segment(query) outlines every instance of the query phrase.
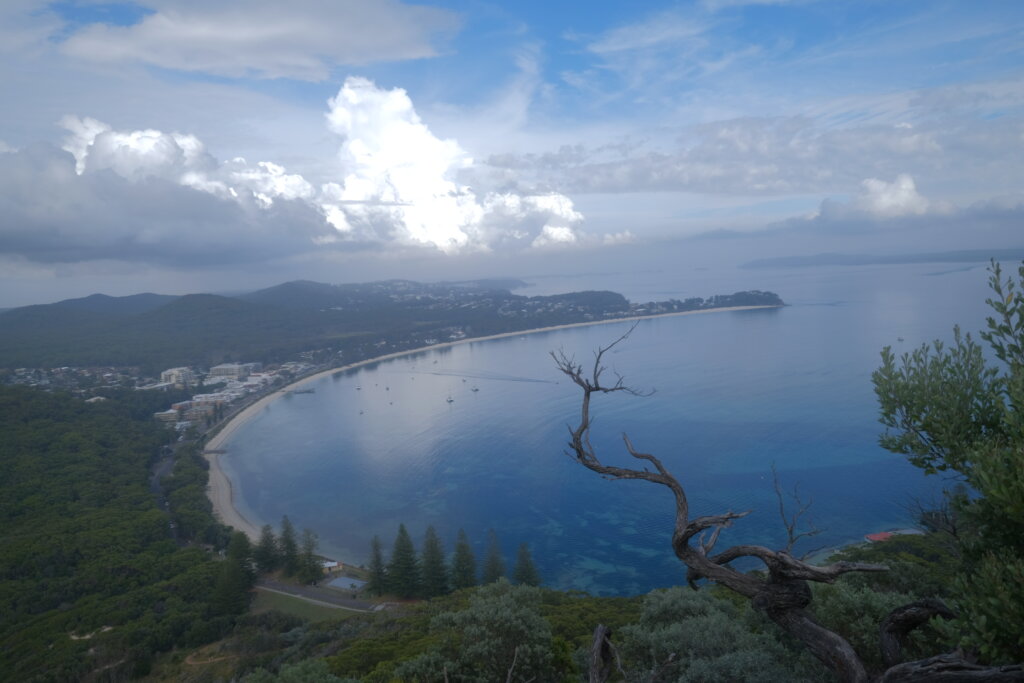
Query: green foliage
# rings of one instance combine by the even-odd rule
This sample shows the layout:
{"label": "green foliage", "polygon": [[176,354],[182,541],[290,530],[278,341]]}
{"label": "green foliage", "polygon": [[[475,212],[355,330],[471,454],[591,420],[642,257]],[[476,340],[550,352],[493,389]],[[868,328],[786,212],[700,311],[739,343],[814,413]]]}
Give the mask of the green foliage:
{"label": "green foliage", "polygon": [[272,674],[264,669],[260,669],[244,678],[244,683],[345,683],[354,679],[343,679],[331,674],[327,665],[323,660],[311,659],[294,664],[283,665],[277,675]]}
{"label": "green foliage", "polygon": [[1024,265],[1019,266],[1016,280],[1004,279],[1000,265],[992,263],[990,285],[994,296],[987,301],[993,313],[981,335],[1001,364],[987,365],[979,346],[956,330],[951,348],[935,341],[897,360],[889,347],[882,351],[882,367],[872,375],[887,431],[882,437],[882,446],[908,457],[911,462],[931,473],[950,469],[961,475],[978,495],[958,496],[955,502],[966,523],[959,539],[962,562],[956,588],[961,645],[976,647],[988,662],[1024,661],[1024,639],[1016,637],[1018,621],[1004,621],[999,615],[1020,617],[1019,570],[1024,559],[1024,431],[1024,327]]}
{"label": "green foliage", "polygon": [[131,407],[116,399],[93,405],[59,394],[49,394],[19,387],[0,387],[0,560],[0,680],[79,680],[102,668],[110,680],[146,671],[153,653],[215,640],[232,627],[233,614],[217,614],[212,597],[221,566],[198,548],[178,548],[171,539],[168,519],[148,490],[149,469],[168,435],[149,420],[133,420]]}
{"label": "green foliage", "polygon": [[528,544],[524,542],[519,547],[517,555],[517,559],[513,574],[514,583],[531,586],[539,586],[541,583],[541,577],[532,560],[529,549]]}
{"label": "green foliage", "polygon": [[271,572],[278,568],[280,561],[280,556],[278,544],[271,525],[267,524],[262,527],[260,538],[253,552],[253,558],[258,570],[263,573]]}
{"label": "green foliage", "polygon": [[772,683],[777,681],[812,680],[818,675],[817,667],[784,647],[774,636],[761,630],[757,619],[748,607],[740,608],[729,602],[717,599],[707,592],[677,587],[651,592],[644,600],[643,611],[638,623],[619,629],[616,635],[629,681],[699,681],[708,683],[742,681]]}
{"label": "green foliage", "polygon": [[296,538],[295,529],[289,518],[285,515],[282,519],[281,524],[281,532],[279,538],[279,545],[281,562],[281,566],[286,576],[294,576],[299,568],[298,545]]}
{"label": "green foliage", "polygon": [[847,585],[870,589],[877,592],[902,593],[911,596],[913,600],[929,597],[945,598],[949,596],[953,580],[960,561],[955,539],[942,532],[896,535],[883,542],[850,546],[839,551],[829,558],[829,562],[842,561],[885,564],[890,570],[883,573],[851,573],[844,576],[842,582]]}
{"label": "green foliage", "polygon": [[956,583],[956,590],[971,598],[962,605],[965,615],[958,623],[962,645],[976,649],[985,659],[996,662],[1021,661],[1021,655],[1024,651],[1024,615],[1024,561],[1019,554],[1000,549],[983,553],[972,565],[971,570],[960,575]]}
{"label": "green foliage", "polygon": [[[206,494],[209,464],[194,445],[179,447],[177,460],[170,476],[163,479],[162,486],[170,506],[172,518],[177,526],[179,536],[185,539],[208,544],[221,548],[226,546],[230,538],[230,529],[216,521],[212,512],[212,505]],[[143,419],[150,421],[148,416]]]}
{"label": "green foliage", "polygon": [[487,584],[495,582],[505,576],[505,565],[497,535],[495,531],[491,529],[488,535],[488,547],[482,571],[482,583]]}
{"label": "green foliage", "polygon": [[423,594],[426,599],[446,594],[449,589],[448,570],[446,564],[443,546],[433,526],[428,526],[425,535],[421,559]]}
{"label": "green foliage", "polygon": [[996,368],[986,367],[982,349],[969,335],[963,335],[956,327],[952,346],[935,341],[897,359],[889,346],[882,350],[882,367],[875,371],[873,379],[882,414],[882,422],[889,429],[880,439],[881,445],[892,452],[906,455],[912,464],[930,473],[952,469],[964,475],[969,474],[972,464],[970,454],[999,424],[1001,410]]}
{"label": "green foliage", "polygon": [[404,524],[400,524],[391,555],[387,573],[388,590],[401,598],[413,598],[419,595],[421,586],[420,573],[420,568],[413,543]]}
{"label": "green foliage", "polygon": [[371,555],[369,565],[369,578],[367,584],[367,590],[372,594],[377,595],[381,595],[385,592],[387,583],[386,566],[384,562],[381,544],[379,537],[375,535],[372,540],[371,547]]}
{"label": "green foliage", "polygon": [[471,598],[468,608],[439,614],[431,623],[431,629],[444,635],[441,650],[423,654],[397,667],[394,675],[401,680],[435,681],[443,679],[445,670],[455,680],[486,682],[504,680],[520,681],[556,679],[551,670],[552,638],[550,627],[539,613],[540,591],[529,586],[514,586],[502,579],[478,590]]}
{"label": "green foliage", "polygon": [[303,529],[300,546],[300,551],[296,576],[300,582],[308,584],[316,582],[323,577],[323,569],[318,554],[318,537],[311,529]]}
{"label": "green foliage", "polygon": [[220,571],[213,595],[214,608],[219,614],[230,615],[237,614],[247,609],[251,598],[250,590],[253,584],[254,576],[250,566],[250,547],[247,536],[240,532],[234,532],[225,560],[221,563]]}
{"label": "green foliage", "polygon": [[476,559],[466,533],[461,528],[458,533],[452,568],[452,584],[456,590],[468,588],[477,585],[476,568]]}
{"label": "green foliage", "polygon": [[[919,597],[911,594],[877,591],[867,586],[856,586],[843,581],[831,585],[813,584],[815,616],[822,625],[843,637],[853,646],[869,671],[881,671],[885,669],[881,656],[879,634],[879,626],[888,614],[897,608],[912,602]],[[918,629],[910,633],[910,642],[904,645],[907,660],[921,658],[949,649],[936,639],[935,635]]]}

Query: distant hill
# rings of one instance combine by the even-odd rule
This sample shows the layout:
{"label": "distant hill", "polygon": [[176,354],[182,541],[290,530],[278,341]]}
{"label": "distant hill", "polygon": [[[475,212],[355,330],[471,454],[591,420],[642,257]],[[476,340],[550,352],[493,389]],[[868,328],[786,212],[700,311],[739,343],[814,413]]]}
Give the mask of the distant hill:
{"label": "distant hill", "polygon": [[0,364],[7,367],[100,366],[142,366],[151,370],[191,362],[210,363],[254,353],[264,354],[268,348],[303,338],[304,321],[291,311],[276,309],[227,297],[200,294],[175,297],[157,308],[136,313],[123,312],[113,313],[78,308],[60,303],[15,309],[0,315]]}
{"label": "distant hill", "polygon": [[114,297],[98,293],[83,298],[69,299],[58,302],[54,305],[86,311],[114,314],[136,314],[154,310],[180,297],[171,295],[162,295],[150,293],[145,293],[119,297]]}
{"label": "distant hill", "polygon": [[778,296],[757,292],[636,306],[615,292],[593,291],[530,297],[516,295],[498,285],[524,286],[521,281],[504,279],[443,283],[424,283],[396,280],[359,284],[331,285],[308,281],[295,281],[235,297],[206,294],[175,296],[146,294],[124,297],[98,295],[0,312],[0,367],[120,366],[139,367],[144,375],[154,376],[163,369],[180,365],[208,366],[227,361],[279,362],[296,358],[300,352],[315,352],[319,362],[338,362],[337,354],[349,361],[378,355],[381,351],[414,348],[434,340],[469,337],[655,312],[674,312],[719,306],[782,303]]}
{"label": "distant hill", "polygon": [[506,278],[432,283],[422,283],[400,279],[361,284],[347,284],[333,285],[304,280],[293,281],[258,291],[240,295],[236,297],[247,301],[290,308],[336,309],[363,310],[392,305],[397,297],[409,292],[446,293],[455,290],[462,292],[509,292],[513,289],[524,287],[528,284],[520,280]]}

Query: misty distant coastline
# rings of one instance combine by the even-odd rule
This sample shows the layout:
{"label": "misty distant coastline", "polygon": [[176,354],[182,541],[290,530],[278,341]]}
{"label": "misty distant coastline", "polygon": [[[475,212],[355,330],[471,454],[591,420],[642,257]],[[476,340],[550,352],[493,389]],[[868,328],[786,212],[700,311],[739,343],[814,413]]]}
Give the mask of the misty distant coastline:
{"label": "misty distant coastline", "polygon": [[824,253],[812,255],[780,257],[757,259],[741,264],[740,268],[748,269],[831,266],[889,265],[931,263],[986,263],[993,259],[997,261],[1007,262],[1024,260],[1024,247],[1015,248],[988,250],[983,249],[913,254],[884,255]]}

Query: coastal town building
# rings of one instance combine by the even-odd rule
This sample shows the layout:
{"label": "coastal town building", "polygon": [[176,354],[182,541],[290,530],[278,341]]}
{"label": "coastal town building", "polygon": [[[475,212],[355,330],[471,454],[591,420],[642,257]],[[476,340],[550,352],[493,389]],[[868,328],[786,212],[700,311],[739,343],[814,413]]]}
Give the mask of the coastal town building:
{"label": "coastal town building", "polygon": [[170,383],[179,388],[184,388],[196,385],[196,378],[194,373],[190,367],[177,367],[164,370],[161,374],[161,382]]}
{"label": "coastal town building", "polygon": [[158,421],[166,423],[174,423],[178,422],[180,418],[180,414],[178,410],[170,409],[165,411],[161,411],[154,413],[153,417]]}
{"label": "coastal town building", "polygon": [[239,380],[244,380],[249,376],[251,364],[229,363],[225,363],[211,367],[209,373],[209,377],[221,377]]}

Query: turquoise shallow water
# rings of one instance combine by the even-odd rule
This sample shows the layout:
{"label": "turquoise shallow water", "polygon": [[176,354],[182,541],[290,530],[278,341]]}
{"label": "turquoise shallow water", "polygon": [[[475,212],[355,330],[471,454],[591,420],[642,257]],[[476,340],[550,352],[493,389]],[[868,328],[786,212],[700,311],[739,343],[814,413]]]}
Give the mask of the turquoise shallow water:
{"label": "turquoise shallow water", "polygon": [[[672,508],[668,491],[644,482],[603,480],[563,455],[567,425],[578,413],[578,391],[555,370],[549,351],[562,348],[582,359],[628,329],[624,323],[524,335],[415,354],[318,381],[315,393],[284,396],[235,434],[222,461],[241,498],[238,504],[247,518],[277,522],[283,514],[318,533],[326,553],[363,562],[375,533],[389,546],[400,521],[417,537],[432,523],[451,549],[458,529],[465,528],[481,555],[488,528],[497,530],[510,564],[519,542],[528,541],[547,584],[605,594],[628,594],[683,581],[684,572],[669,550]],[[607,361],[635,387],[656,390],[652,397],[608,396],[596,400],[594,443],[607,462],[630,464],[619,437],[625,430],[639,449],[657,454],[685,485],[695,514],[752,509],[751,515],[723,534],[720,547],[729,542],[779,544],[784,540],[769,472],[774,462],[784,484],[814,500],[810,518],[823,531],[806,548],[837,544],[908,522],[904,508],[910,497],[932,495],[942,485],[877,446],[879,426],[870,377],[883,344],[906,348],[936,337],[949,337],[954,323],[976,330],[984,323],[985,274],[983,268],[887,267],[738,272],[676,274],[623,283],[631,298],[642,298],[647,287],[660,298],[704,285],[703,295],[750,287],[752,276],[793,305],[781,309],[660,318],[644,321]],[[564,291],[596,284],[566,281]],[[606,288],[617,289],[614,276],[605,276]]]}

